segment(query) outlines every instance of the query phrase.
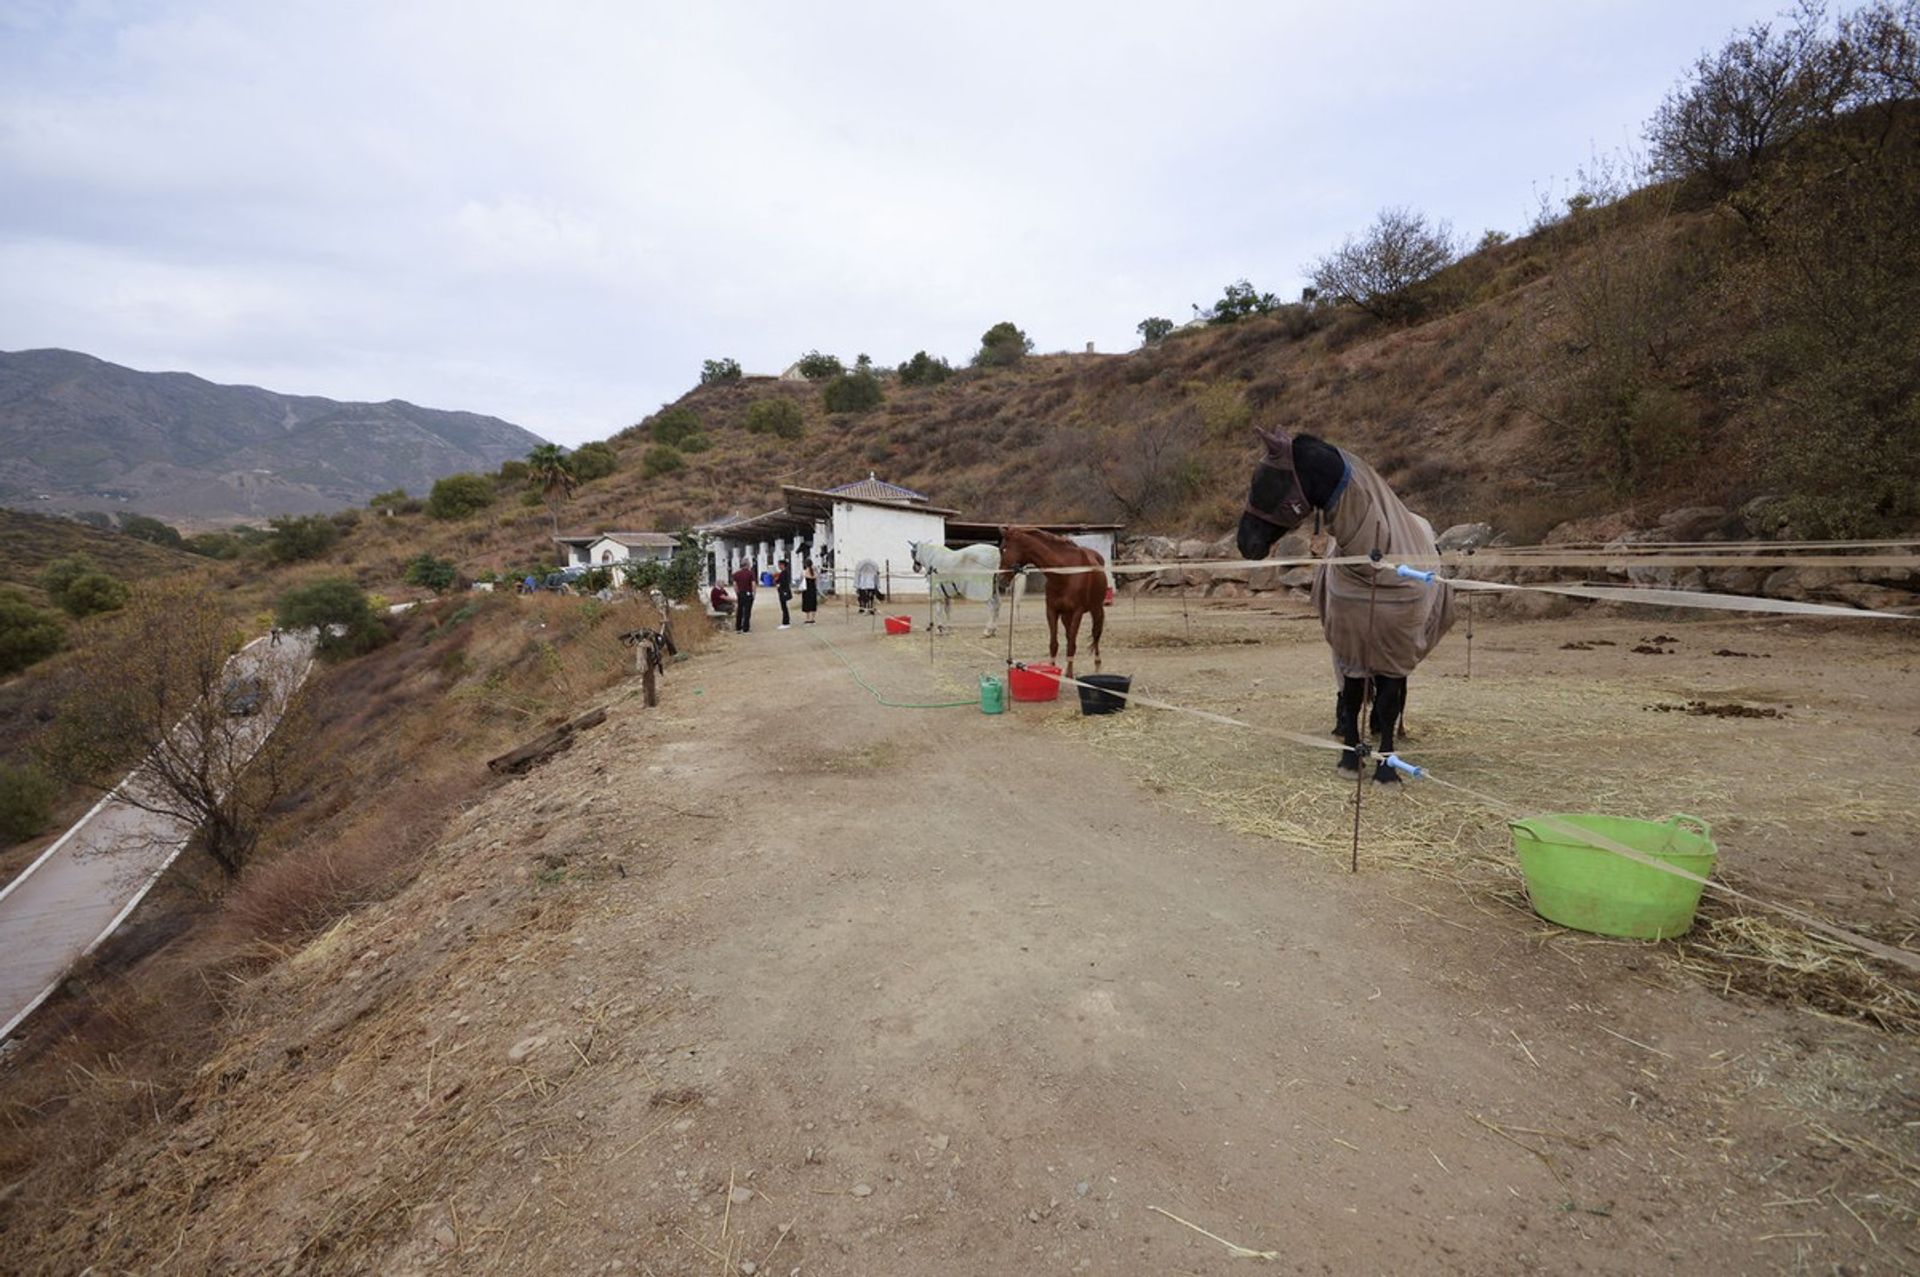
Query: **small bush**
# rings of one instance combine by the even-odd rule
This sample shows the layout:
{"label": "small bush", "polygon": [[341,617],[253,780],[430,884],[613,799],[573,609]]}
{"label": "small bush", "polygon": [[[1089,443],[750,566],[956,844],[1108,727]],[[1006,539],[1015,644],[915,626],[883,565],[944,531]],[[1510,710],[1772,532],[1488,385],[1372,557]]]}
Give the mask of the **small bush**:
{"label": "small bush", "polygon": [[129,597],[129,589],[124,583],[104,573],[91,572],[74,579],[55,601],[70,615],[77,619],[118,610],[125,605]]}
{"label": "small bush", "polygon": [[664,444],[657,444],[647,450],[643,457],[642,474],[644,478],[654,479],[683,469],[685,464],[683,457],[675,448]]}
{"label": "small bush", "polygon": [[1161,317],[1149,317],[1138,324],[1135,329],[1141,334],[1143,347],[1157,345],[1173,332],[1175,327],[1172,320]]}
{"label": "small bush", "polygon": [[141,515],[126,515],[121,520],[121,532],[134,539],[179,549],[183,543],[182,535],[173,527],[157,519]]}
{"label": "small bush", "polygon": [[952,375],[952,368],[946,359],[929,356],[926,351],[922,350],[899,366],[897,374],[901,383],[909,385],[929,385],[942,383]]}
{"label": "small bush", "polygon": [[184,548],[189,552],[200,556],[217,560],[230,560],[238,558],[244,548],[241,540],[232,534],[223,532],[199,533],[187,539]]}
{"label": "small bush", "polygon": [[879,380],[870,372],[856,372],[839,376],[826,383],[822,393],[826,411],[830,414],[865,411],[883,403],[884,396]]}
{"label": "small bush", "polygon": [[741,365],[734,359],[729,357],[716,360],[711,359],[703,361],[700,384],[704,385],[727,384],[739,382],[742,377]]}
{"label": "small bush", "polygon": [[383,619],[375,612],[369,596],[350,580],[326,579],[298,587],[281,596],[276,607],[278,624],[285,629],[314,629],[318,631],[318,648],[324,655],[335,656],[354,655],[368,651],[385,641],[388,633]]}
{"label": "small bush", "polygon": [[64,628],[57,616],[34,606],[23,593],[10,589],[0,589],[0,676],[11,675],[57,652],[64,644]]}
{"label": "small bush", "polygon": [[457,570],[452,562],[424,552],[409,562],[403,578],[407,583],[432,590],[436,594],[442,594],[453,587],[457,579]]}
{"label": "small bush", "polygon": [[375,494],[367,503],[370,509],[383,510],[392,510],[405,504],[410,500],[404,487]]}
{"label": "small bush", "polygon": [[275,516],[268,521],[272,530],[267,541],[268,554],[277,562],[288,563],[315,559],[326,553],[339,539],[342,530],[327,516],[314,515],[305,517]]}
{"label": "small bush", "polygon": [[[525,486],[530,480],[530,468],[526,460],[510,459],[502,463],[495,476],[497,485],[502,488],[517,488]],[[400,495],[404,500],[404,489]]]}
{"label": "small bush", "polygon": [[618,468],[618,456],[611,446],[604,442],[593,442],[580,446],[571,456],[574,473],[579,482],[584,483],[603,478],[614,473]]}
{"label": "small bush", "polygon": [[99,565],[86,553],[77,553],[52,561],[39,573],[38,582],[42,590],[57,604],[61,596],[72,583],[82,576],[99,572]]}
{"label": "small bush", "polygon": [[751,433],[772,434],[783,439],[798,439],[804,432],[803,414],[799,405],[789,398],[776,397],[757,400],[748,407],[744,426]]}
{"label": "small bush", "polygon": [[972,361],[978,367],[1009,367],[1019,364],[1033,349],[1033,343],[1022,330],[1009,321],[1003,321],[994,325],[983,334],[980,348]]}
{"label": "small bush", "polygon": [[689,408],[682,407],[665,410],[652,421],[650,432],[655,443],[678,448],[687,439],[702,432],[702,422],[698,414]]}
{"label": "small bush", "polygon": [[814,350],[801,357],[797,362],[797,367],[802,376],[811,381],[824,381],[845,373],[844,365],[837,357]]}
{"label": "small bush", "polygon": [[485,508],[493,502],[495,494],[492,482],[483,476],[469,473],[446,476],[435,482],[427,502],[426,512],[433,518],[444,520],[464,518]]}
{"label": "small bush", "polygon": [[47,825],[57,793],[55,783],[36,767],[0,765],[0,837],[10,843],[23,841],[39,834]]}
{"label": "small bush", "polygon": [[1221,299],[1208,309],[1198,312],[1198,316],[1213,325],[1229,324],[1246,317],[1267,314],[1279,308],[1280,304],[1275,294],[1260,292],[1244,277],[1226,286]]}

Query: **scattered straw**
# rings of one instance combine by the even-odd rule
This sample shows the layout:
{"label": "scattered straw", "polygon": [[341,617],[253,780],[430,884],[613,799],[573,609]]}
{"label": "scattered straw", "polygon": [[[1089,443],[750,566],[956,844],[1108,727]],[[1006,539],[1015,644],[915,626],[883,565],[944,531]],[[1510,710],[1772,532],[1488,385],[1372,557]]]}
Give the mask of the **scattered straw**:
{"label": "scattered straw", "polygon": [[1230,1256],[1236,1258],[1247,1258],[1270,1262],[1279,1262],[1280,1254],[1276,1251],[1260,1251],[1241,1246],[1225,1239],[1195,1224],[1156,1206],[1149,1206],[1148,1209],[1174,1221],[1226,1247]]}

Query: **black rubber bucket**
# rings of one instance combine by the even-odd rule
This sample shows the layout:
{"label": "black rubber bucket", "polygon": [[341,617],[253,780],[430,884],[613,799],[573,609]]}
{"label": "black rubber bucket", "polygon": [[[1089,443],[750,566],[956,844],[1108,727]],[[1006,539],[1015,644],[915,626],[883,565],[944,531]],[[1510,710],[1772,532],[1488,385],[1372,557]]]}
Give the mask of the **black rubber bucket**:
{"label": "black rubber bucket", "polygon": [[1080,677],[1078,690],[1082,715],[1101,715],[1119,712],[1125,708],[1124,694],[1130,690],[1130,676],[1110,674],[1091,674]]}

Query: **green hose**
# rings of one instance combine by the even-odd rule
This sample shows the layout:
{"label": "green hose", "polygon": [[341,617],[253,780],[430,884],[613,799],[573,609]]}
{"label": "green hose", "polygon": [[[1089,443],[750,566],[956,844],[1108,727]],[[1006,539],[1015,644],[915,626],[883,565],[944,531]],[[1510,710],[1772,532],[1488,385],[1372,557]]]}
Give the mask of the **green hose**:
{"label": "green hose", "polygon": [[816,634],[811,636],[827,647],[846,667],[859,685],[871,695],[882,707],[897,708],[945,708],[969,706],[976,706],[979,702],[975,699],[940,702],[905,702],[892,700],[884,696],[864,679],[856,668],[833,643],[822,635]]}

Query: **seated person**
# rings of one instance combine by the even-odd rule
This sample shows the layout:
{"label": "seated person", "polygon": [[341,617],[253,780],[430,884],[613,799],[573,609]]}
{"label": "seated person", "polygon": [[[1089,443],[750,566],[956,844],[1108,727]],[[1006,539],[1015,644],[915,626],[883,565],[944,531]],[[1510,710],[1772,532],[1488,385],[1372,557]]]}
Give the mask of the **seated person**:
{"label": "seated person", "polygon": [[734,609],[734,601],[722,584],[716,582],[709,591],[709,601],[711,610],[716,614],[725,615],[731,615]]}

